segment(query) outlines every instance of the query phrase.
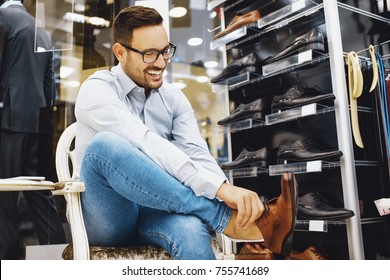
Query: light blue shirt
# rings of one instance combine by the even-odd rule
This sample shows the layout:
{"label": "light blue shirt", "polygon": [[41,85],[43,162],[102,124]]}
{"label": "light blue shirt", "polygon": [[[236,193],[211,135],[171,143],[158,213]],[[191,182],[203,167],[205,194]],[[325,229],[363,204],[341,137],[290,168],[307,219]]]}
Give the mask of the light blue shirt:
{"label": "light blue shirt", "polygon": [[80,166],[80,161],[83,157],[86,148],[92,137],[100,131],[110,131],[126,139],[149,157],[163,169],[185,185],[193,189],[194,193],[199,196],[204,196],[211,199],[215,197],[217,190],[226,179],[225,175],[209,152],[206,142],[201,137],[192,107],[182,91],[165,81],[159,89],[155,90],[146,98],[143,88],[138,87],[123,71],[119,64],[110,70],[104,70],[98,71],[92,75],[82,84],[76,101],[75,112],[77,121],[75,173],[78,177]]}
{"label": "light blue shirt", "polygon": [[19,1],[21,0],[16,1],[12,0],[9,0],[5,2],[0,6],[0,8],[6,8],[12,5],[16,5],[23,6],[23,4]]}

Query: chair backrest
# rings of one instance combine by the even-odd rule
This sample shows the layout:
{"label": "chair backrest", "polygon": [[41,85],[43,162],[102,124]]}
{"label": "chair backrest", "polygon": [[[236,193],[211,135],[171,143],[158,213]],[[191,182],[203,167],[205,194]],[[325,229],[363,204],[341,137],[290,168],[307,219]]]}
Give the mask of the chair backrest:
{"label": "chair backrest", "polygon": [[74,149],[74,145],[76,133],[77,123],[75,122],[66,128],[60,137],[57,145],[56,152],[56,166],[57,176],[59,181],[68,181],[72,179],[73,169],[75,157],[74,154],[75,153]]}

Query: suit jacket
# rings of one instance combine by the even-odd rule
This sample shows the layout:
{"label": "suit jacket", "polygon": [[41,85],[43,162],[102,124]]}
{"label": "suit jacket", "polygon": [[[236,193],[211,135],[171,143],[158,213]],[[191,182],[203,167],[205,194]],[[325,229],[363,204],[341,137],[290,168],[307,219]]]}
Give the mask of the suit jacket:
{"label": "suit jacket", "polygon": [[2,128],[13,132],[36,133],[48,133],[50,130],[50,120],[49,116],[53,96],[54,86],[52,64],[52,52],[34,52],[35,40],[47,50],[51,50],[51,41],[49,36],[43,29],[38,29],[37,34],[35,31],[35,20],[26,10],[23,6],[17,5],[12,5],[6,8],[0,8],[0,97],[3,103],[2,118]]}

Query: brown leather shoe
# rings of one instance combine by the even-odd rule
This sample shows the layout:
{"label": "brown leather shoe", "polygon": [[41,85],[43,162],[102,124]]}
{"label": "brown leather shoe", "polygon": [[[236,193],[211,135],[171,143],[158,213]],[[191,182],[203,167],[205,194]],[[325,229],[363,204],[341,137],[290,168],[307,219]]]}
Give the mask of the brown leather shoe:
{"label": "brown leather shoe", "polygon": [[255,253],[251,251],[244,246],[240,251],[235,257],[236,260],[273,260],[275,259],[275,255],[273,252],[266,248],[260,245],[260,249],[259,252]]}
{"label": "brown leather shoe", "polygon": [[233,209],[232,212],[231,216],[227,225],[223,233],[226,237],[235,242],[260,242],[264,241],[264,239],[259,229],[256,225],[255,223],[250,224],[248,228],[244,229],[245,228],[237,228],[235,224],[235,222],[237,218],[237,214],[238,214],[237,210]]}
{"label": "brown leather shoe", "polygon": [[262,234],[264,239],[263,245],[275,253],[289,256],[292,248],[292,241],[297,212],[298,190],[298,186],[295,177],[292,173],[283,173],[281,180],[281,195],[265,203],[265,209],[264,213],[256,222],[256,223]]}
{"label": "brown leather shoe", "polygon": [[312,246],[311,246],[302,252],[301,253],[292,251],[290,255],[286,257],[286,260],[328,260],[329,258],[327,254],[322,250],[319,248]]}
{"label": "brown leather shoe", "polygon": [[225,30],[222,31],[214,36],[213,40],[217,39],[241,27],[250,23],[255,23],[261,16],[259,11],[257,10],[253,10],[253,11],[240,15],[236,15],[228,25]]}

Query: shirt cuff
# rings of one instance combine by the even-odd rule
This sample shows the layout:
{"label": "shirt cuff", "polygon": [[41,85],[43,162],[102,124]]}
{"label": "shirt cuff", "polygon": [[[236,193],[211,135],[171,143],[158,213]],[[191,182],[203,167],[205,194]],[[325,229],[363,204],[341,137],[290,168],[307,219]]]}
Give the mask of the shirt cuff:
{"label": "shirt cuff", "polygon": [[214,199],[217,192],[220,187],[226,180],[226,178],[219,175],[207,169],[202,168],[198,173],[196,177],[193,181],[191,185],[195,187],[191,187],[194,192],[197,196],[203,196],[210,199]]}

